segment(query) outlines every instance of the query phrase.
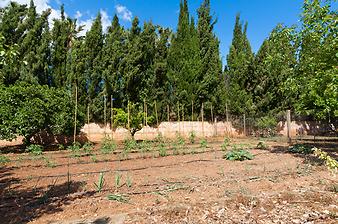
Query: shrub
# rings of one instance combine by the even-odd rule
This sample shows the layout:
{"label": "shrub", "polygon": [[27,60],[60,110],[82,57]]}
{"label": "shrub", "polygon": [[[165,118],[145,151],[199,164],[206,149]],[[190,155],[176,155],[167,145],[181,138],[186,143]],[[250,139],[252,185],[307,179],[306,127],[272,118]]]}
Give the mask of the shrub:
{"label": "shrub", "polygon": [[288,151],[292,153],[307,154],[311,154],[313,151],[312,147],[305,145],[301,144],[297,144],[293,146],[289,146]]}
{"label": "shrub", "polygon": [[202,139],[200,142],[200,147],[204,150],[208,147],[207,144],[207,140],[206,139]]}
{"label": "shrub", "polygon": [[267,143],[260,141],[257,145],[256,147],[257,149],[266,150],[270,148],[265,144]]}
{"label": "shrub", "polygon": [[225,138],[221,146],[222,151],[226,151],[228,146],[230,145],[230,139],[226,137]]}
{"label": "shrub", "polygon": [[104,154],[109,154],[115,151],[117,146],[113,139],[109,138],[104,138],[101,144],[100,151]]}
{"label": "shrub", "polygon": [[191,131],[189,134],[189,140],[191,144],[194,144],[195,142],[196,135],[194,131]]}
{"label": "shrub", "polygon": [[275,117],[270,115],[267,115],[256,120],[255,125],[258,130],[258,132],[256,132],[256,137],[271,137],[276,135],[276,133],[277,121]]}
{"label": "shrub", "polygon": [[31,145],[26,148],[26,152],[28,152],[32,154],[38,156],[36,155],[41,155],[43,153],[43,149],[42,146],[38,145],[35,145],[33,144]]}
{"label": "shrub", "polygon": [[166,147],[162,142],[159,146],[159,153],[160,157],[164,157],[167,156],[167,148]]}
{"label": "shrub", "polygon": [[227,152],[224,156],[225,159],[232,161],[238,161],[251,160],[255,157],[248,151],[243,149],[237,149],[235,146],[231,151]]}
{"label": "shrub", "polygon": [[0,164],[3,165],[10,162],[10,159],[8,157],[1,155],[0,156]]}
{"label": "shrub", "polygon": [[74,142],[73,144],[67,147],[67,150],[74,152],[77,152],[81,150],[81,144],[78,142]]}

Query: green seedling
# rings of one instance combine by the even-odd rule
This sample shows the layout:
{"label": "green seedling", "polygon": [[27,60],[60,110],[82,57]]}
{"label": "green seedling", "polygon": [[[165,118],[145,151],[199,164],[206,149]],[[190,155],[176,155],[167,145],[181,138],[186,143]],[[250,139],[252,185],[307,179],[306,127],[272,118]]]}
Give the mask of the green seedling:
{"label": "green seedling", "polygon": [[196,135],[194,131],[191,131],[189,134],[189,140],[191,144],[194,144],[195,142]]}
{"label": "green seedling", "polygon": [[96,187],[96,191],[100,193],[102,190],[104,186],[105,181],[104,178],[104,174],[105,173],[101,172],[99,178],[98,183],[94,183],[95,187]]}
{"label": "green seedling", "polygon": [[129,202],[129,198],[126,196],[118,194],[111,194],[107,196],[108,200],[119,201],[117,202],[123,203],[127,203]]}
{"label": "green seedling", "polygon": [[132,180],[130,176],[128,175],[126,179],[126,184],[128,188],[131,188],[132,186]]}
{"label": "green seedling", "polygon": [[0,164],[3,165],[4,165],[10,162],[10,159],[8,157],[1,155],[0,156]]}
{"label": "green seedling", "polygon": [[162,157],[166,157],[167,155],[167,148],[166,147],[162,142],[159,146],[158,152],[159,150],[159,156]]}
{"label": "green seedling", "polygon": [[121,184],[122,174],[120,172],[116,172],[115,177],[115,187],[117,190],[120,186],[121,188]]}
{"label": "green seedling", "polygon": [[35,145],[33,144],[31,145],[26,148],[26,152],[28,152],[33,155],[36,156],[42,155],[43,151],[43,150],[42,146],[38,145]]}
{"label": "green seedling", "polygon": [[104,138],[104,140],[102,142],[100,149],[101,153],[106,154],[110,154],[116,150],[117,146],[114,140],[110,138]]}

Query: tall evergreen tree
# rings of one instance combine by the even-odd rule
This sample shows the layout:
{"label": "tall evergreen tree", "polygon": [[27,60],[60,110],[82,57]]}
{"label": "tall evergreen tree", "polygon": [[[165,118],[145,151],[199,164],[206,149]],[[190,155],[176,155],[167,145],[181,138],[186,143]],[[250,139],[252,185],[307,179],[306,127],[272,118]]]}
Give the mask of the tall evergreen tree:
{"label": "tall evergreen tree", "polygon": [[227,93],[229,101],[229,105],[230,109],[233,113],[241,114],[246,113],[250,113],[254,112],[254,108],[250,91],[252,75],[253,55],[249,42],[246,35],[247,28],[247,24],[245,24],[244,29],[240,21],[240,17],[239,13],[236,17],[235,27],[233,33],[233,38],[229,53],[227,57],[227,72],[226,77],[228,85],[227,86]]}

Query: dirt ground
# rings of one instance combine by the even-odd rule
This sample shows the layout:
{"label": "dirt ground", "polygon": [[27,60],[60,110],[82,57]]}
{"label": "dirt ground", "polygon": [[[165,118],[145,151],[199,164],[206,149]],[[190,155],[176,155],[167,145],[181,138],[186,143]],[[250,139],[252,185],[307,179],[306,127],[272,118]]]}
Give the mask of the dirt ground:
{"label": "dirt ground", "polygon": [[[99,154],[99,144],[94,148],[94,155],[84,155],[75,157],[69,151],[47,152],[42,156],[15,153],[5,154],[11,161],[0,167],[0,223],[148,223],[338,223],[338,177],[333,174],[319,161],[310,155],[289,154],[285,143],[277,141],[267,141],[270,150],[254,149],[259,139],[236,139],[230,144],[249,148],[250,152],[255,155],[253,160],[240,162],[224,160],[220,141],[208,142],[208,147],[204,150],[197,144],[184,146],[180,151],[180,155],[174,155],[169,149],[167,157],[159,157],[156,152],[133,153],[122,159],[120,154]],[[102,191],[98,193],[96,185],[100,176],[101,172],[104,180]],[[115,195],[118,200],[108,200],[107,195]],[[331,153],[336,157],[337,151],[331,148]]]}

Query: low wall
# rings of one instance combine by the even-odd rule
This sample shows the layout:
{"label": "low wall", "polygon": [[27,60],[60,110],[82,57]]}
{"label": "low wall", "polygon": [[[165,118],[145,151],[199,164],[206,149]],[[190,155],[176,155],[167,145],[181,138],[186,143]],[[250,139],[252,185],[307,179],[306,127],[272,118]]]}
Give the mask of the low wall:
{"label": "low wall", "polygon": [[[291,137],[295,137],[299,135],[325,135],[334,129],[334,128],[333,124],[315,122],[311,121],[299,121],[301,122],[296,121],[292,121],[291,124],[290,131],[290,135]],[[278,135],[279,134],[283,136],[287,136],[287,123],[285,122],[279,122],[277,126]]]}

